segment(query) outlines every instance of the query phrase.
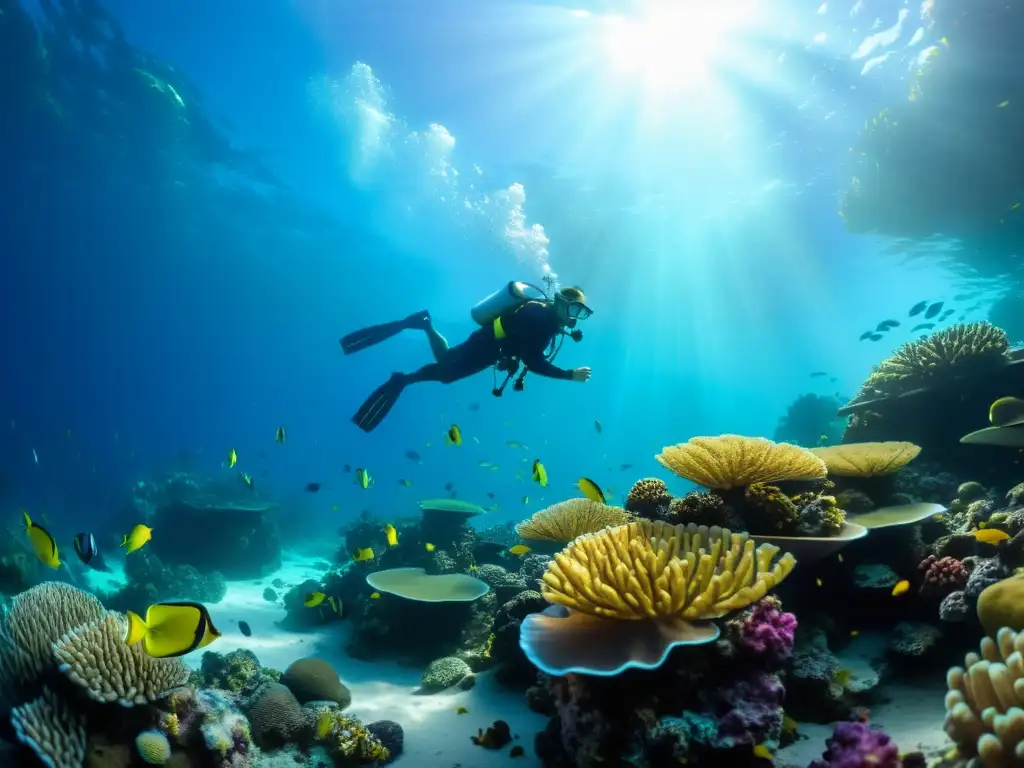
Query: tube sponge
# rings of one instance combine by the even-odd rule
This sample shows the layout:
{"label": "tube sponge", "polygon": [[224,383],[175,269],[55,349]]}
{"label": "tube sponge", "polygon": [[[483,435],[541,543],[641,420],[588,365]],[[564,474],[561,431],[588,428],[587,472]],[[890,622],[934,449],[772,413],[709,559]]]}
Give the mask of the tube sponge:
{"label": "tube sponge", "polygon": [[956,743],[961,754],[967,757],[978,756],[983,766],[999,766],[1024,762],[1024,641],[1024,633],[1018,633],[1004,627],[998,631],[996,638],[984,637],[980,645],[980,654],[967,653],[964,667],[952,667],[947,674],[948,691],[945,698],[946,715],[944,726],[947,735]]}
{"label": "tube sponge", "polygon": [[747,536],[716,527],[671,525],[660,521],[638,521],[578,538],[554,558],[543,578],[541,592],[548,601],[589,615],[620,620],[634,620],[672,617],[687,620],[711,619],[745,607],[758,600],[789,574],[796,562],[788,552],[772,565],[779,548],[767,543],[755,549],[755,545]]}

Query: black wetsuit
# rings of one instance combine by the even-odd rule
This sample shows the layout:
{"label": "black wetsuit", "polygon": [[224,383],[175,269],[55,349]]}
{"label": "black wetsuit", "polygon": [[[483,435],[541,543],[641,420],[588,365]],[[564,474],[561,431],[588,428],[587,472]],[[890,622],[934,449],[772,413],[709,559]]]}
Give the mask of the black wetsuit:
{"label": "black wetsuit", "polygon": [[496,339],[493,324],[477,329],[463,342],[451,348],[436,362],[427,365],[415,372],[404,376],[404,384],[428,381],[451,383],[483,371],[502,360],[515,357],[531,372],[551,378],[568,380],[572,378],[572,371],[555,366],[547,360],[545,354],[551,343],[562,330],[562,325],[553,309],[545,303],[532,301],[520,306],[501,317],[501,326],[505,333],[505,339]]}

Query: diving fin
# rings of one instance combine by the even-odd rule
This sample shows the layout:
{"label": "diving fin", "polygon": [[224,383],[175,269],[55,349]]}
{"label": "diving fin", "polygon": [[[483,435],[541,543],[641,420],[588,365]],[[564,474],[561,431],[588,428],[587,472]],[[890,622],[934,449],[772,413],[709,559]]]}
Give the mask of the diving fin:
{"label": "diving fin", "polygon": [[372,326],[353,332],[341,338],[340,343],[343,353],[347,355],[380,343],[396,335],[404,330],[415,329],[427,330],[431,323],[429,312],[425,310],[413,314],[403,320]]}
{"label": "diving fin", "polygon": [[397,401],[405,387],[405,375],[400,373],[395,373],[388,381],[372,393],[352,418],[353,423],[367,433],[373,431],[384,419]]}

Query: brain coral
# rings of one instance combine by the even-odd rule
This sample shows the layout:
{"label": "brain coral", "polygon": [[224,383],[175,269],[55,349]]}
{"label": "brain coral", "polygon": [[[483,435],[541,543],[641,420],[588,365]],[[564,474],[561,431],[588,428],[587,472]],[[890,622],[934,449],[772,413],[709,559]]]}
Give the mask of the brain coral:
{"label": "brain coral", "polygon": [[261,748],[272,748],[296,741],[306,727],[306,721],[300,703],[287,687],[279,683],[269,683],[254,696],[252,705],[245,714],[250,722],[253,739]]}
{"label": "brain coral", "polygon": [[171,757],[171,746],[165,734],[158,730],[150,729],[139,733],[135,740],[137,750],[142,760],[148,764],[155,765],[164,765]]}
{"label": "brain coral", "polygon": [[351,702],[351,692],[340,680],[338,673],[330,663],[319,658],[307,657],[293,662],[281,676],[281,683],[289,689],[299,702],[304,704],[311,701],[331,701],[337,703],[344,710]]}
{"label": "brain coral", "polygon": [[53,645],[53,652],[63,673],[86,692],[90,698],[103,703],[117,702],[123,706],[130,706],[158,701],[175,689],[186,685],[189,675],[189,668],[178,659],[157,659],[147,655],[140,644],[129,646],[124,641],[127,623],[122,615],[108,611],[102,618],[68,632]]}

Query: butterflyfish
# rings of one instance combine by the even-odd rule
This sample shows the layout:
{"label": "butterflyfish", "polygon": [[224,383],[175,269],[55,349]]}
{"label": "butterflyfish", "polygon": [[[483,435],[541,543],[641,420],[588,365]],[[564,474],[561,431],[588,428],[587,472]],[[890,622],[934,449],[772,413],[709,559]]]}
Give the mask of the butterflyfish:
{"label": "butterflyfish", "polygon": [[222,635],[214,626],[206,608],[202,604],[193,602],[168,602],[151,605],[147,610],[145,619],[131,611],[127,612],[128,625],[125,638],[126,645],[134,645],[141,642],[144,651],[150,656],[156,658],[167,658],[181,656],[208,645]]}
{"label": "butterflyfish", "polygon": [[605,503],[605,495],[597,484],[593,481],[585,477],[582,477],[578,480],[577,485],[581,492],[589,499],[596,502]]}
{"label": "butterflyfish", "polygon": [[529,553],[532,549],[528,546],[523,544],[518,544],[511,547],[508,551],[509,553],[518,556],[524,556]]}
{"label": "butterflyfish", "polygon": [[353,562],[362,562],[374,559],[374,550],[371,548],[361,548],[354,551],[353,558]]}
{"label": "butterflyfish", "polygon": [[462,442],[462,435],[461,430],[457,425],[453,424],[447,431],[445,441],[446,445],[454,445],[457,447],[461,446]]}
{"label": "butterflyfish", "polygon": [[22,510],[26,528],[26,534],[32,549],[40,560],[50,568],[59,568],[61,564],[57,544],[52,535],[43,527],[33,522],[26,511]]}
{"label": "butterflyfish", "polygon": [[389,523],[386,526],[384,530],[388,546],[393,547],[398,545],[398,535],[397,531],[393,525]]}
{"label": "butterflyfish", "polygon": [[227,464],[228,468],[234,468],[237,462],[237,452],[233,447],[229,452],[227,458]]}
{"label": "butterflyfish", "polygon": [[322,603],[326,596],[323,592],[317,591],[313,591],[307,594],[303,602],[304,606],[309,607],[316,607]]}
{"label": "butterflyfish", "polygon": [[152,529],[147,526],[142,524],[137,524],[128,534],[124,535],[120,546],[126,548],[126,554],[132,553],[138,550],[151,540]]}
{"label": "butterflyfish", "polygon": [[426,552],[431,552],[435,551],[435,546],[433,543],[427,542],[424,544]]}
{"label": "butterflyfish", "polygon": [[286,442],[287,436],[286,430],[283,425],[278,427],[275,433],[275,443],[282,444]]}
{"label": "butterflyfish", "polygon": [[893,588],[891,593],[893,597],[899,596],[906,593],[910,589],[910,584],[908,580],[904,579],[899,581]]}
{"label": "butterflyfish", "polygon": [[359,468],[355,469],[356,483],[364,489],[368,488],[372,482],[372,479],[364,468]]}
{"label": "butterflyfish", "polygon": [[532,480],[538,483],[541,487],[546,488],[548,484],[548,476],[545,468],[539,459],[535,459],[532,466]]}

